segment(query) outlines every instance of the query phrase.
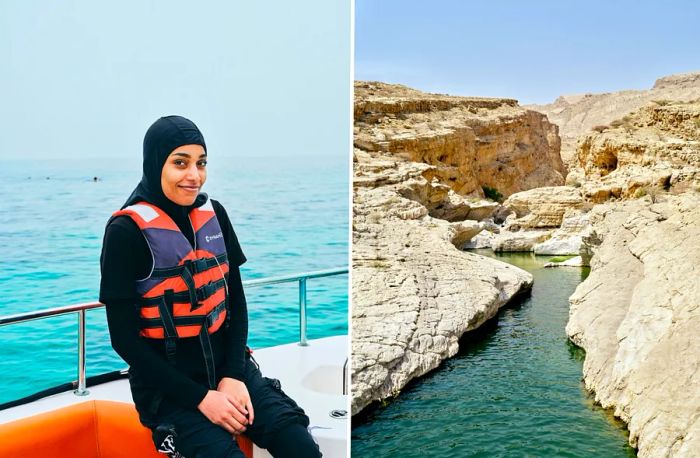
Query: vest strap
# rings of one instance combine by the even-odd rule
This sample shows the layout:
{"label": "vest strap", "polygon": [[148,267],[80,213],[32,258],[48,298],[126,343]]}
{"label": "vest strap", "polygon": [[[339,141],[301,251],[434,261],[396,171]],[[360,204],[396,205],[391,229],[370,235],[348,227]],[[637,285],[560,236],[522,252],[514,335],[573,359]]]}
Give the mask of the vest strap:
{"label": "vest strap", "polygon": [[223,253],[215,257],[209,258],[202,258],[194,260],[187,260],[181,265],[169,268],[154,268],[151,277],[167,278],[181,275],[182,271],[186,269],[192,274],[200,273],[218,265],[228,262],[226,253]]}
{"label": "vest strap", "polygon": [[[213,325],[219,317],[222,312],[226,309],[226,301],[223,301],[216,305],[207,315],[195,315],[179,317],[170,317],[175,326],[186,326],[201,325],[207,329]],[[158,318],[141,318],[140,323],[142,328],[166,328],[164,319]],[[168,331],[166,329],[165,333],[166,339],[168,336]]]}
{"label": "vest strap", "polygon": [[199,338],[203,354],[208,381],[210,389],[216,389],[216,378],[214,360],[213,351],[211,345],[210,336],[208,332],[208,326],[206,325],[209,320],[206,317],[199,333]]}
{"label": "vest strap", "polygon": [[[217,291],[225,285],[227,279],[223,278],[214,282],[212,282],[195,289],[195,294],[197,301],[201,302],[213,295]],[[174,303],[190,302],[190,296],[189,292],[181,292],[179,293],[173,293],[172,297]],[[157,305],[160,301],[160,297],[155,297],[151,298],[140,299],[140,304],[143,306],[152,306]]]}
{"label": "vest strap", "polygon": [[159,303],[159,311],[163,328],[164,328],[166,357],[169,363],[174,366],[176,363],[176,343],[178,336],[173,317],[173,302],[172,298],[173,294],[173,290],[166,290]]}
{"label": "vest strap", "polygon": [[157,327],[162,326],[165,330],[165,342],[166,354],[168,361],[171,365],[175,365],[176,345],[177,337],[170,337],[170,332],[168,329],[172,325],[171,331],[174,331],[174,324],[181,325],[187,325],[202,324],[198,335],[203,353],[208,382],[210,389],[216,389],[216,374],[213,351],[211,344],[208,328],[216,322],[222,312],[226,311],[226,301],[223,301],[214,308],[211,312],[206,315],[201,315],[186,317],[177,317],[173,318],[165,305],[167,301],[163,300],[164,305],[161,309],[161,316],[166,319],[150,319],[146,320],[142,319],[142,323],[145,321],[152,323],[150,327],[157,322]]}
{"label": "vest strap", "polygon": [[[225,321],[224,325],[226,330],[228,330],[230,326],[231,317],[232,313],[231,312],[229,296],[229,295],[227,290],[227,294],[225,296],[225,302],[226,314]],[[226,281],[227,279],[225,276],[224,280]],[[228,285],[225,287],[228,288]]]}
{"label": "vest strap", "polygon": [[189,301],[191,305],[190,311],[193,311],[202,306],[197,300],[196,295],[196,287],[194,279],[192,275],[188,269],[183,269],[181,273],[181,277],[186,285],[188,289]]}
{"label": "vest strap", "polygon": [[166,337],[177,338],[178,335],[174,321],[172,309],[173,305],[172,298],[173,290],[166,290],[158,304],[160,316],[160,320]]}
{"label": "vest strap", "polygon": [[220,303],[209,313],[205,316],[200,331],[199,336],[204,358],[209,384],[211,389],[216,389],[216,376],[213,351],[211,345],[210,336],[207,329],[214,324],[218,319],[221,313],[226,311],[226,299]]}

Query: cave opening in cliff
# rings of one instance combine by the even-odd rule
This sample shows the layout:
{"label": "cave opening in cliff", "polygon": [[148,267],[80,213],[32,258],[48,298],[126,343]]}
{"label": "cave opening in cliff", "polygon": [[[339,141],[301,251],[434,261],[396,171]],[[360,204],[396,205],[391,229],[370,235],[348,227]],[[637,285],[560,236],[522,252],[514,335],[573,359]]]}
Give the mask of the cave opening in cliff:
{"label": "cave opening in cliff", "polygon": [[601,164],[602,174],[604,176],[616,170],[618,166],[618,158],[616,154],[609,153],[605,157]]}

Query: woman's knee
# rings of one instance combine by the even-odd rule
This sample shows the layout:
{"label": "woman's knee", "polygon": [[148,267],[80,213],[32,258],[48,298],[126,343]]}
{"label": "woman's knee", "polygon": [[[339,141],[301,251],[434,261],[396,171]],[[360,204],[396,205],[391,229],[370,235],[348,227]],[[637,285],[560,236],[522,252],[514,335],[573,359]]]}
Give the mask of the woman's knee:
{"label": "woman's knee", "polygon": [[317,458],[322,456],[320,449],[307,429],[302,424],[296,423],[292,423],[279,431],[275,434],[268,449],[274,458]]}
{"label": "woman's knee", "polygon": [[216,442],[205,444],[200,444],[197,446],[185,446],[179,449],[184,457],[185,458],[245,458],[244,454],[233,440],[232,442]]}
{"label": "woman's knee", "polygon": [[[183,456],[187,458],[245,458],[233,436],[220,427],[212,423],[200,413],[183,409],[174,409],[166,418],[169,425],[159,425],[154,431],[154,440],[157,448],[172,452],[170,456],[177,457]],[[160,441],[156,436],[165,437],[166,433],[170,440],[167,447],[159,447]]]}

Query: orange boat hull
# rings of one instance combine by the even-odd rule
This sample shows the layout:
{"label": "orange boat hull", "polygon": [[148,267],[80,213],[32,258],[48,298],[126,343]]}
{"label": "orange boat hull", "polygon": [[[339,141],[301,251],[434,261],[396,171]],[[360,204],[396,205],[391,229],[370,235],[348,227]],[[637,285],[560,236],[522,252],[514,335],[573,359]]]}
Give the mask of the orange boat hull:
{"label": "orange boat hull", "polygon": [[[0,457],[43,458],[50,457],[65,458],[165,458],[156,451],[151,438],[151,432],[139,422],[137,412],[132,404],[110,401],[88,401],[4,424],[0,424]],[[252,458],[253,443],[245,437],[239,437],[238,442],[241,449],[248,458]]]}

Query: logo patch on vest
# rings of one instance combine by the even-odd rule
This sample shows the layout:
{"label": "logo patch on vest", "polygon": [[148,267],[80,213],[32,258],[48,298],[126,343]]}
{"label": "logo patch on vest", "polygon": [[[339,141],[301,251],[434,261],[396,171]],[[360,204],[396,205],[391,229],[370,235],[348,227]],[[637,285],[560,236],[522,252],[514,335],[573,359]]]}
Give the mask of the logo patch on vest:
{"label": "logo patch on vest", "polygon": [[211,236],[205,236],[205,241],[208,243],[213,240],[218,239],[224,237],[220,231],[219,233]]}

